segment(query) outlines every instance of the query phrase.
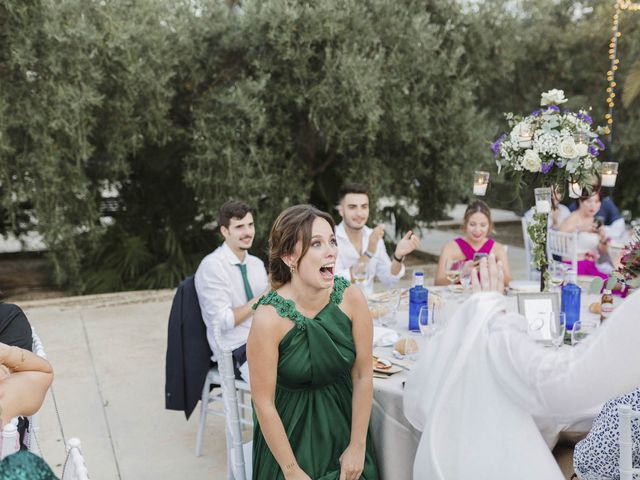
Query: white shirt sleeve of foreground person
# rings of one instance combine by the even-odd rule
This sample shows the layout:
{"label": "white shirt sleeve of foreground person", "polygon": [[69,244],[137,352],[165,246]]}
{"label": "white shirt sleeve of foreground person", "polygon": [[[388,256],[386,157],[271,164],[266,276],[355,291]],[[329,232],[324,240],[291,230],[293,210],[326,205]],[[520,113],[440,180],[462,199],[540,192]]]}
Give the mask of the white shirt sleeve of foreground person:
{"label": "white shirt sleeve of foreground person", "polygon": [[605,401],[640,385],[640,371],[633,367],[640,362],[640,351],[635,344],[640,331],[640,324],[632,313],[640,307],[640,294],[634,294],[618,307],[606,324],[576,347],[564,347],[557,350],[540,345],[527,336],[524,318],[515,313],[505,313],[505,298],[495,293],[475,294],[456,312],[443,332],[431,340],[410,374],[405,387],[405,413],[410,422],[423,432],[414,463],[414,478],[473,480],[492,479],[560,480],[564,478],[550,450],[558,431],[595,416]]}

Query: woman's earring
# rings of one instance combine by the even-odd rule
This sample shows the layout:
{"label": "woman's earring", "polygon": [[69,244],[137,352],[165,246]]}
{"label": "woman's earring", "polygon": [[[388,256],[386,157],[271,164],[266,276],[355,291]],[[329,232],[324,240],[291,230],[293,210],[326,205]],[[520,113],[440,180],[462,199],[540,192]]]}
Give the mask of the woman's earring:
{"label": "woman's earring", "polygon": [[295,273],[296,269],[295,264],[294,266],[293,264],[289,266],[290,272],[291,274]]}

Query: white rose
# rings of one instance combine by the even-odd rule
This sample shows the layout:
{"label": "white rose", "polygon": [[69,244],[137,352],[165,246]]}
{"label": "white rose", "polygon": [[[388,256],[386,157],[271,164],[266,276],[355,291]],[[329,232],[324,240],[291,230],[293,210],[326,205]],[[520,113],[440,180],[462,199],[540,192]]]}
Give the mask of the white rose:
{"label": "white rose", "polygon": [[531,172],[539,172],[541,167],[541,160],[539,156],[537,151],[530,149],[525,151],[522,163],[522,166],[527,170]]}
{"label": "white rose", "polygon": [[572,137],[567,137],[562,140],[558,148],[558,153],[561,157],[568,158],[575,158],[578,154],[575,142]]}
{"label": "white rose", "polygon": [[576,143],[576,148],[577,156],[579,157],[583,157],[587,155],[588,153],[588,145],[584,143],[578,143],[577,145]]}
{"label": "white rose", "polygon": [[552,105],[559,105],[566,102],[568,100],[564,96],[564,90],[553,89],[546,92],[542,93],[541,98],[541,106]]}
{"label": "white rose", "polygon": [[591,169],[591,168],[593,164],[592,159],[588,157],[583,160],[583,165],[586,170]]}

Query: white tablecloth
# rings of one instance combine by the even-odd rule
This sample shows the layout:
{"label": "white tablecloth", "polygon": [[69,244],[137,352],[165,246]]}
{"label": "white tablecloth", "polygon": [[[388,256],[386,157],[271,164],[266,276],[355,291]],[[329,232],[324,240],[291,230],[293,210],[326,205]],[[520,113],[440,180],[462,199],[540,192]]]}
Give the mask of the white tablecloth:
{"label": "white tablecloth", "polygon": [[[374,397],[371,421],[371,430],[375,445],[382,480],[411,480],[413,476],[413,466],[417,448],[420,440],[421,432],[415,429],[405,417],[403,409],[403,387],[408,375],[404,370],[387,378],[374,378]],[[391,326],[402,336],[414,335],[423,348],[428,348],[428,343],[419,336],[408,331],[408,312],[405,306],[398,311],[395,318],[396,324]],[[582,304],[581,319],[594,322],[598,322],[598,316],[588,312],[588,305],[597,298],[583,295]],[[445,299],[445,313],[450,318],[461,305],[456,297],[451,296]],[[374,351],[374,355],[392,359],[392,347],[376,347]],[[517,296],[507,297],[508,309],[512,311],[517,311]],[[586,422],[577,428],[586,432],[590,427],[590,423]],[[443,293],[442,289],[436,289],[439,293]]]}

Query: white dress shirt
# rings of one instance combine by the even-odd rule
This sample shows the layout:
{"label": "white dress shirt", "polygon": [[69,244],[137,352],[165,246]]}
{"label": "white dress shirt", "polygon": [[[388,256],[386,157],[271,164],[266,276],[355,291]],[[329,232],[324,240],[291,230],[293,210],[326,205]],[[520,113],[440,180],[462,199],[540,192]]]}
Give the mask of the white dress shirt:
{"label": "white dress shirt", "polygon": [[215,352],[214,345],[213,326],[216,321],[221,327],[221,342],[224,349],[233,350],[247,343],[252,317],[235,326],[233,309],[243,306],[249,301],[246,297],[241,271],[237,264],[244,263],[247,267],[247,275],[254,297],[266,289],[268,285],[268,277],[262,260],[247,253],[243,262],[240,261],[225,242],[220,247],[205,257],[200,264],[195,275],[195,285],[203,319],[207,330],[207,338],[213,352]]}
{"label": "white dress shirt", "polygon": [[[372,229],[366,226],[363,227],[362,244],[360,250],[356,250],[348,238],[343,221],[336,228],[336,237],[338,245],[338,253],[335,270],[335,274],[350,279],[351,277],[349,269],[353,266],[357,264],[361,256],[367,248]],[[401,268],[398,274],[394,275],[391,272],[391,259],[387,253],[383,239],[380,238],[374,255],[367,264],[367,280],[365,286],[365,292],[370,294],[373,290],[373,283],[374,277],[378,278],[380,282],[387,286],[392,286],[400,280],[405,272],[405,266],[401,263]]]}

